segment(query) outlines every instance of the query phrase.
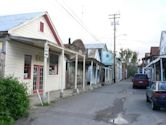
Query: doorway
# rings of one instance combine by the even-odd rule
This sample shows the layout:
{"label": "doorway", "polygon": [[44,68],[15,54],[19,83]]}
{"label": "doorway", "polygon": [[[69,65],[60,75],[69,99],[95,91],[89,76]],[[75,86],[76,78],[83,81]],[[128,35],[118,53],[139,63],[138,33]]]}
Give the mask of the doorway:
{"label": "doorway", "polygon": [[37,89],[41,94],[43,91],[43,66],[39,65],[34,65],[33,76],[33,92],[36,93],[37,93]]}

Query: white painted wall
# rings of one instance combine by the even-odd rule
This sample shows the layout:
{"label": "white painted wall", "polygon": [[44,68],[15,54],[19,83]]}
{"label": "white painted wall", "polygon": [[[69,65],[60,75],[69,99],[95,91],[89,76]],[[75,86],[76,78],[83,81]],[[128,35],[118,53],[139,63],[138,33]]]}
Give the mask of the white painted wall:
{"label": "white painted wall", "polygon": [[[21,26],[20,28],[14,29],[8,32],[12,35],[17,36],[19,36],[33,38],[44,39],[52,42],[56,44],[57,44],[57,43],[47,23],[44,17],[39,17],[41,18],[38,18],[30,22],[25,25]],[[40,32],[40,22],[43,22],[44,24],[44,32]]]}
{"label": "white painted wall", "polygon": [[[7,46],[6,53],[5,70],[5,76],[9,75],[13,75],[15,77],[19,78],[19,80],[24,82],[27,83],[28,88],[28,92],[31,94],[32,94],[33,86],[33,65],[44,65],[43,61],[37,61],[35,57],[37,56],[35,55],[43,55],[44,51],[43,50],[45,49],[42,49],[34,47],[17,42],[13,41],[8,41]],[[61,78],[61,71],[60,66],[62,63],[60,59],[59,60],[59,71],[58,75],[47,75],[46,91],[60,90]],[[31,79],[28,80],[24,79],[24,56],[25,54],[30,55],[32,55],[32,62],[31,75]],[[66,64],[65,61],[64,63]]]}

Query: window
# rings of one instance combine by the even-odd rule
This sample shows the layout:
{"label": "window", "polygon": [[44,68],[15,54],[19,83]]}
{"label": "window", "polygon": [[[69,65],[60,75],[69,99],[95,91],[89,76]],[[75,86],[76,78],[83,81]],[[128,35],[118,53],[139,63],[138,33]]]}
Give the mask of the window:
{"label": "window", "polygon": [[58,74],[58,64],[59,56],[55,54],[50,53],[50,58],[49,62],[50,60],[49,65],[49,75],[53,75]]}
{"label": "window", "polygon": [[24,58],[24,79],[30,79],[31,77],[31,64],[32,56],[30,55],[25,55]]}
{"label": "window", "polygon": [[166,90],[166,83],[162,82],[160,84],[159,82],[158,89],[161,90]]}
{"label": "window", "polygon": [[42,22],[40,22],[40,32],[44,32],[44,23]]}

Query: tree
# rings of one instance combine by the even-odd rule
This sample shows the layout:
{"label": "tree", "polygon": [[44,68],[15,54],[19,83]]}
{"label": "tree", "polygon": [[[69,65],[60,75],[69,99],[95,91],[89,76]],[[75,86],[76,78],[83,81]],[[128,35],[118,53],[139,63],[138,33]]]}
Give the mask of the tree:
{"label": "tree", "polygon": [[137,64],[138,58],[138,54],[136,52],[129,49],[125,49],[121,48],[119,53],[120,57],[120,58],[124,64],[125,63],[126,65],[133,64]]}
{"label": "tree", "polygon": [[132,76],[137,72],[137,68],[138,56],[137,52],[133,51],[129,49],[125,49],[121,48],[119,53],[120,57],[120,58],[125,65],[126,63],[126,65],[128,72],[128,77]]}

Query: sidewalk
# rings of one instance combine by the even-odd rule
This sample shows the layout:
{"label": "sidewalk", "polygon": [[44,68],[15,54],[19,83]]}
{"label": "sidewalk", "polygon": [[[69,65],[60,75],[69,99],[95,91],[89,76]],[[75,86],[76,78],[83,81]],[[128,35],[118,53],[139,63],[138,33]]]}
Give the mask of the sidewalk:
{"label": "sidewalk", "polygon": [[[94,84],[91,86],[85,86],[85,90],[84,90],[81,88],[79,88],[79,92],[77,93],[73,91],[75,90],[71,89],[65,89],[63,93],[63,97],[61,98],[60,95],[60,90],[56,91],[51,91],[49,94],[49,99],[50,103],[58,101],[60,99],[72,96],[76,95],[77,94],[86,92],[91,91],[94,89],[96,89],[102,87],[102,85],[100,84],[94,85]],[[33,95],[29,97],[30,101],[30,105],[32,109],[37,107],[37,106],[41,105],[40,100],[37,94],[36,94],[34,95]],[[111,85],[111,82],[110,84],[106,83],[105,85]]]}

